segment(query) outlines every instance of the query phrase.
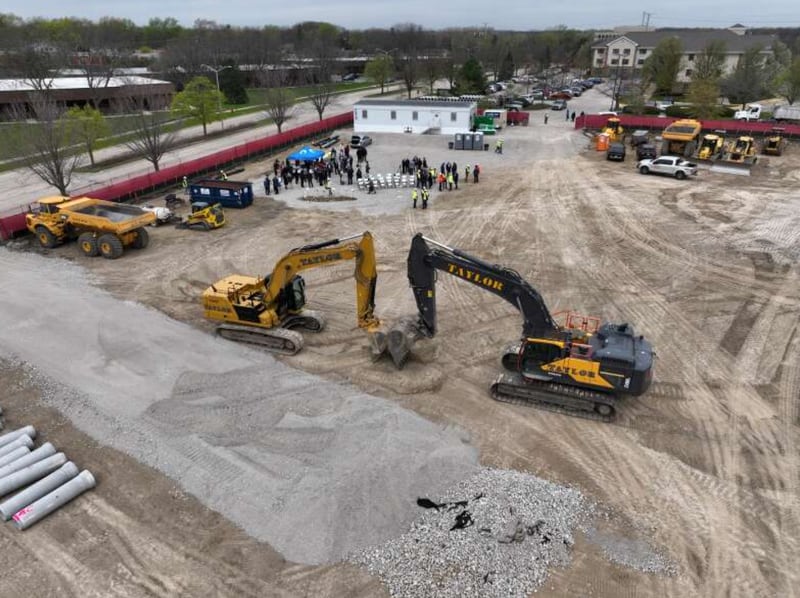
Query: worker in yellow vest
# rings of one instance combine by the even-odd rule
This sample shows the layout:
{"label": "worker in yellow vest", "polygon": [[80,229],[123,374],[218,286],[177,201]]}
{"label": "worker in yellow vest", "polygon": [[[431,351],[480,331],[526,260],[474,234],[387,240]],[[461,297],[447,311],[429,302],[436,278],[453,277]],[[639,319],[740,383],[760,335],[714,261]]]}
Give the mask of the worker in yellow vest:
{"label": "worker in yellow vest", "polygon": [[413,208],[416,209],[417,205],[418,195],[418,190],[415,188],[413,188],[411,196],[413,204]]}

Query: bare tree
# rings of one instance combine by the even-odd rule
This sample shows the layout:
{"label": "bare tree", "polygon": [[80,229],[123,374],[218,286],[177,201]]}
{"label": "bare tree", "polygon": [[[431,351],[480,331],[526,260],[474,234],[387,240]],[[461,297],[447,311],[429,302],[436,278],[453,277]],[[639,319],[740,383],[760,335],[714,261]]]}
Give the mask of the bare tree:
{"label": "bare tree", "polygon": [[324,111],[331,105],[335,103],[335,97],[334,93],[335,89],[333,85],[329,83],[322,83],[313,87],[309,95],[309,99],[314,107],[320,120],[322,120]]}
{"label": "bare tree", "polygon": [[138,157],[146,160],[152,164],[155,171],[159,171],[159,164],[164,155],[175,145],[177,135],[175,131],[170,129],[167,123],[168,113],[151,112],[143,110],[137,104],[131,103],[127,111],[133,115],[133,125],[130,131],[131,139],[125,145]]}
{"label": "bare tree", "polygon": [[279,84],[267,90],[265,98],[265,112],[273,121],[277,127],[279,133],[282,132],[283,125],[290,117],[293,111],[294,103],[294,97],[283,84]]}
{"label": "bare tree", "polygon": [[[33,92],[29,102],[38,121],[20,128],[20,151],[25,167],[46,183],[58,189],[61,195],[68,196],[68,188],[71,183],[73,173],[80,164],[82,155],[73,148],[69,125],[62,117],[63,111],[47,93]],[[17,107],[12,110],[16,121],[25,122],[29,115],[25,107]]]}

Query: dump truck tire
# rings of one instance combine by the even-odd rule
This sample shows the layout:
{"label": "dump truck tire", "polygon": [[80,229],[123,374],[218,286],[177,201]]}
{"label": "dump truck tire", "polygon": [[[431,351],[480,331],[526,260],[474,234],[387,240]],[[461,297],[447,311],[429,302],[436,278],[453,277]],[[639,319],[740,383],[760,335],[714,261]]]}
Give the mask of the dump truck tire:
{"label": "dump truck tire", "polygon": [[48,229],[44,226],[41,225],[36,227],[36,235],[39,242],[42,247],[47,248],[54,248],[57,244],[58,241],[55,235]]}
{"label": "dump truck tire", "polygon": [[88,257],[94,257],[98,255],[99,251],[97,239],[95,237],[92,233],[82,233],[78,239],[78,245],[83,254]]}
{"label": "dump truck tire", "polygon": [[131,245],[136,249],[143,249],[147,247],[149,243],[149,234],[146,229],[142,228],[138,228],[135,232],[137,233],[136,237]]}
{"label": "dump truck tire", "polygon": [[114,234],[103,234],[98,240],[98,247],[101,255],[107,259],[118,259],[123,253],[123,244]]}

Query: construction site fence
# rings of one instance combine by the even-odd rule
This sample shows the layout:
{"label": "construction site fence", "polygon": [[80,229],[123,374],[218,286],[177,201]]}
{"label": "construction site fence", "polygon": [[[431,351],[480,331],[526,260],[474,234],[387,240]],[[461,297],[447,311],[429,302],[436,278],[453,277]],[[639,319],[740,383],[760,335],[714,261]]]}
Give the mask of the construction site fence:
{"label": "construction site fence", "polygon": [[[112,201],[122,201],[136,198],[161,189],[180,185],[184,176],[191,179],[228,169],[249,159],[281,151],[301,141],[311,139],[340,128],[352,125],[354,114],[350,111],[287,130],[280,133],[240,144],[236,146],[159,170],[132,177],[100,187],[91,187],[79,190],[73,196],[85,196]],[[30,208],[26,205],[0,213],[0,240],[7,240],[25,229],[25,215]]]}
{"label": "construction site fence", "polygon": [[[732,120],[705,120],[699,119],[702,125],[703,134],[723,130],[730,136],[750,135],[756,137],[762,137],[768,134],[776,127],[783,129],[783,135],[789,138],[800,138],[800,124],[780,123],[775,121],[757,122],[752,122]],[[622,125],[628,133],[637,130],[661,131],[673,122],[681,119],[674,117],[627,115],[623,114],[618,117]],[[575,129],[600,130],[605,127],[610,115],[606,114],[587,114],[576,118]]]}

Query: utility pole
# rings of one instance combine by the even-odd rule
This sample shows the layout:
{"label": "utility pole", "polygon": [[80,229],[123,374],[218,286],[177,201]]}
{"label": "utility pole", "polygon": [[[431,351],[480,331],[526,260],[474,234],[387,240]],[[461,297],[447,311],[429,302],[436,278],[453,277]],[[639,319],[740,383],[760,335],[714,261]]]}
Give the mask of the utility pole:
{"label": "utility pole", "polygon": [[216,85],[218,93],[218,113],[220,114],[221,128],[225,129],[224,128],[224,118],[221,113],[222,112],[220,91],[219,76],[220,72],[226,69],[233,68],[229,65],[224,66],[217,68],[213,67],[206,64],[201,64],[201,68],[205,68],[215,74]]}
{"label": "utility pole", "polygon": [[645,31],[649,31],[649,25],[650,19],[653,15],[649,12],[643,11],[642,16],[642,25],[645,29]]}

